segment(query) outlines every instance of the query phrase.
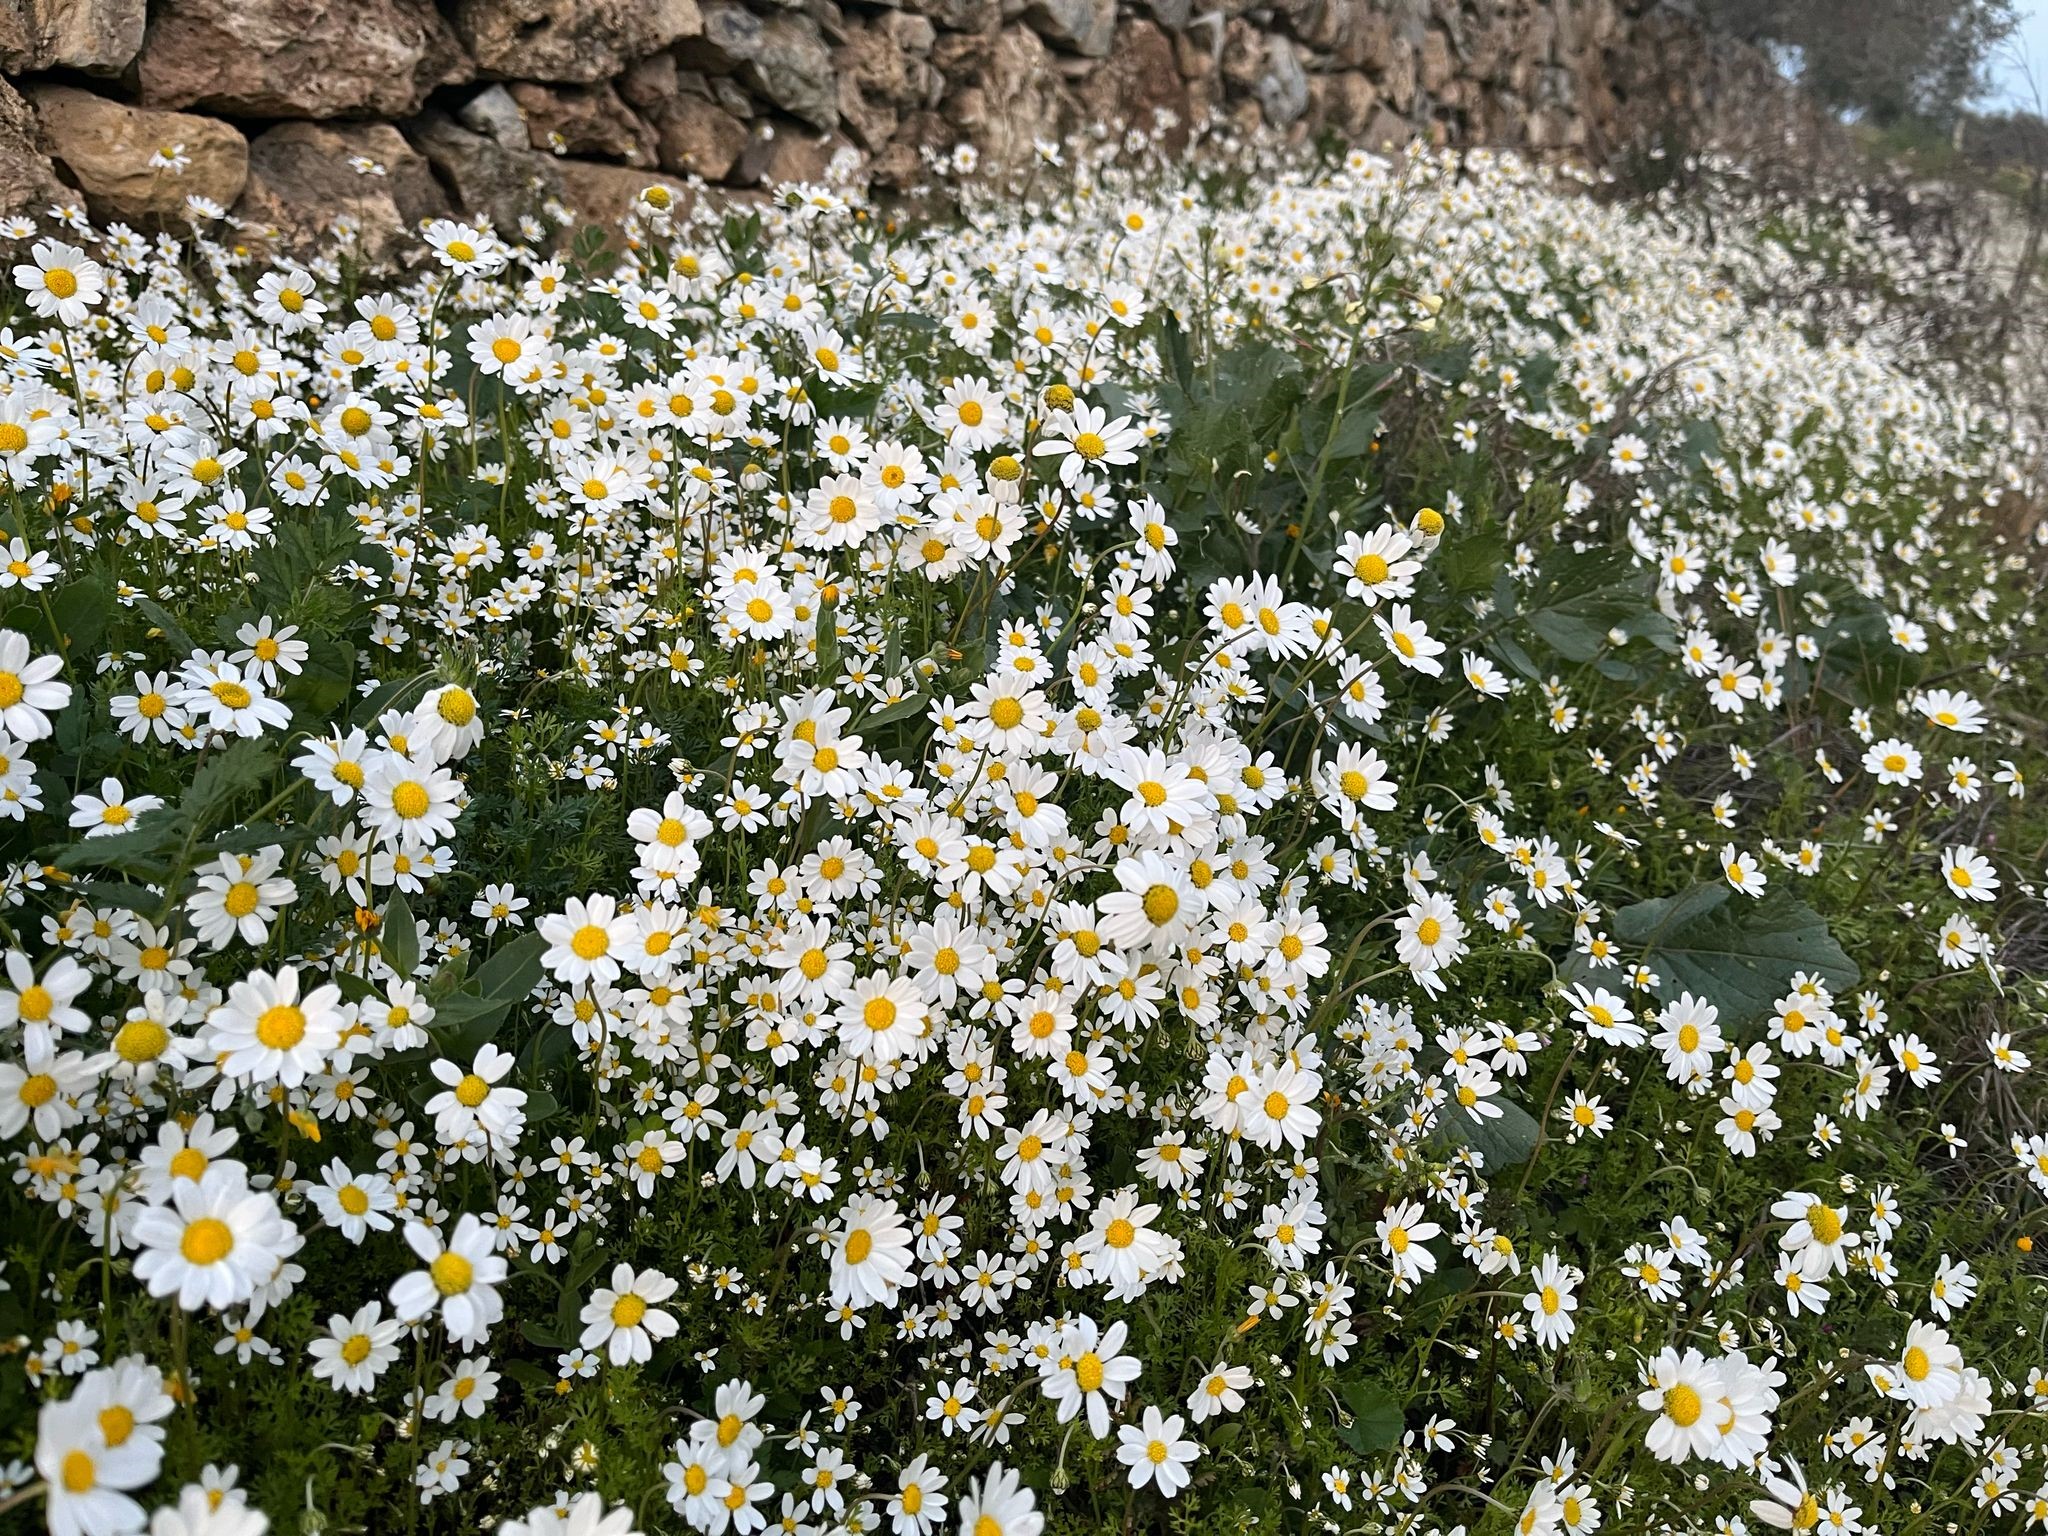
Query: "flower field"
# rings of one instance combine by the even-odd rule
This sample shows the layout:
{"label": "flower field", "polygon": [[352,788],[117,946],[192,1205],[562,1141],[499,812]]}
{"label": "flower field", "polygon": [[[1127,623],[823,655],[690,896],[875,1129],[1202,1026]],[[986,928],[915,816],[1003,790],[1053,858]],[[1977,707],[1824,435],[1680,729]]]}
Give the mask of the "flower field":
{"label": "flower field", "polygon": [[1090,160],[928,220],[809,186],[737,214],[644,201],[623,230],[431,226],[406,273],[253,254],[226,228],[158,238],[70,219],[0,225],[12,281],[0,303],[0,840],[0,1532],[248,1536],[258,1532],[824,1533],[1987,1533],[2048,1525],[2048,1095],[2048,818],[2028,790],[2048,735],[2033,454],[1989,376],[1944,363],[1874,301],[1841,311],[1778,302],[1827,264],[1903,293],[1935,280],[1860,226],[1612,205],[1511,159],[1414,153],[1167,175]]}

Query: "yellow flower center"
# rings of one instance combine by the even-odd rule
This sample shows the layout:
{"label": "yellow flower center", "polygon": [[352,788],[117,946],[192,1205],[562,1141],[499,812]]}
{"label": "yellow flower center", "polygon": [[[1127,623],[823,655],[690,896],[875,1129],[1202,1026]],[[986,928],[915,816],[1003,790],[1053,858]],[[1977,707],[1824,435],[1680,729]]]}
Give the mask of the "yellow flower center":
{"label": "yellow flower center", "polygon": [[234,1235],[226,1223],[214,1217],[201,1217],[188,1225],[181,1239],[180,1250],[182,1257],[193,1266],[211,1266],[224,1260],[234,1248]]}
{"label": "yellow flower center", "polygon": [[267,1009],[259,1016],[255,1028],[256,1037],[266,1048],[282,1051],[289,1050],[298,1045],[306,1033],[306,1017],[298,1007],[288,1004],[276,1004]]}
{"label": "yellow flower center", "polygon": [[1698,1392],[1687,1384],[1677,1384],[1664,1393],[1663,1404],[1665,1414],[1681,1427],[1689,1428],[1700,1418],[1704,1405]]}
{"label": "yellow flower center", "polygon": [[430,1277],[438,1293],[443,1296],[453,1296],[466,1292],[473,1284],[474,1268],[470,1261],[452,1250],[443,1253],[433,1261],[429,1268]]}
{"label": "yellow flower center", "polygon": [[163,1054],[169,1043],[169,1032],[158,1022],[147,1019],[137,1019],[126,1022],[114,1037],[114,1050],[125,1062],[137,1065],[155,1060]]}

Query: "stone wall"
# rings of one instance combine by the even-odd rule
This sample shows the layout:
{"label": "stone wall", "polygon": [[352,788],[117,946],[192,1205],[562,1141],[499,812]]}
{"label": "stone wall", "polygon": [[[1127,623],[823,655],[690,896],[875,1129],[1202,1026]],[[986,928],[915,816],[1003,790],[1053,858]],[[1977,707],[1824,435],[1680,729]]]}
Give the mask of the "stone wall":
{"label": "stone wall", "polygon": [[837,157],[884,190],[920,181],[923,154],[971,144],[987,168],[1020,166],[1039,142],[1086,125],[1176,126],[1217,119],[1298,136],[1328,130],[1377,146],[1414,136],[1598,156],[1615,141],[1632,100],[1686,93],[1690,70],[1672,64],[1699,39],[1659,0],[1224,0],[1205,10],[1201,0],[0,0],[0,211],[35,210],[80,193],[97,216],[178,223],[192,195],[293,237],[347,214],[377,247],[389,248],[425,214],[471,209],[507,222],[552,195],[598,218],[618,212],[652,179],[743,188],[820,176]]}

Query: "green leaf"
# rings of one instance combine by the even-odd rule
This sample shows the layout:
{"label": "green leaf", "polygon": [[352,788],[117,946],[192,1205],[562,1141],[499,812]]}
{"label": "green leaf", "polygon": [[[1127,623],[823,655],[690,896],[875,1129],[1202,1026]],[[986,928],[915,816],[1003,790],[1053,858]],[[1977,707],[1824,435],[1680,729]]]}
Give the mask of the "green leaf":
{"label": "green leaf", "polygon": [[560,1350],[567,1347],[567,1339],[560,1334],[528,1318],[520,1321],[519,1328],[522,1336],[529,1342],[541,1348],[552,1350]]}
{"label": "green leaf", "polygon": [[1533,1155],[1540,1138],[1540,1126],[1525,1109],[1502,1095],[1491,1100],[1503,1112],[1496,1118],[1480,1119],[1452,1100],[1441,1110],[1432,1137],[1440,1146],[1468,1146],[1480,1156],[1488,1173],[1519,1164]]}
{"label": "green leaf", "polygon": [[1646,962],[1662,973],[1665,995],[1687,989],[1719,1008],[1725,1023],[1745,1023],[1768,1014],[1799,972],[1811,972],[1837,993],[1856,986],[1861,972],[1828,931],[1825,921],[1807,905],[1783,893],[1737,901],[1732,886],[1702,883],[1676,896],[1635,903],[1614,913],[1614,930],[1621,941],[1643,948]]}
{"label": "green leaf", "polygon": [[914,693],[863,717],[859,723],[859,730],[864,733],[877,727],[915,716],[926,707],[927,701],[921,693]]}
{"label": "green leaf", "polygon": [[457,1058],[472,1053],[493,1037],[502,1018],[530,995],[543,974],[541,957],[548,945],[537,935],[528,933],[519,936],[496,951],[481,966],[474,980],[455,990],[443,990],[439,972],[429,987],[429,995],[436,1012],[435,1029],[441,1036],[441,1048]]}
{"label": "green leaf", "polygon": [[309,724],[324,727],[324,723],[339,714],[352,695],[354,653],[352,647],[339,641],[322,641],[313,648],[300,673],[291,679],[282,693]]}
{"label": "green leaf", "polygon": [[106,629],[113,602],[107,590],[98,580],[88,577],[67,585],[55,594],[50,610],[59,631],[58,643],[77,658],[93,655]]}
{"label": "green leaf", "polygon": [[1161,333],[1162,347],[1170,378],[1184,392],[1192,390],[1194,383],[1194,368],[1186,331],[1181,325],[1176,315],[1170,309],[1162,309]]}
{"label": "green leaf", "polygon": [[1338,1428],[1338,1437],[1359,1454],[1368,1455],[1388,1450],[1399,1444],[1404,1430],[1404,1421],[1400,1403],[1379,1383],[1361,1379],[1347,1382],[1341,1389],[1341,1396],[1351,1415],[1351,1422]]}
{"label": "green leaf", "polygon": [[395,891],[387,905],[379,932],[379,949],[382,956],[401,979],[410,979],[415,975],[419,962],[421,946],[419,926],[403,894]]}
{"label": "green leaf", "polygon": [[1380,429],[1381,418],[1376,410],[1354,408],[1348,410],[1336,421],[1323,450],[1331,464],[1356,458],[1368,452]]}
{"label": "green leaf", "polygon": [[134,599],[134,606],[181,653],[189,653],[198,648],[176,618],[155,599],[142,596]]}
{"label": "green leaf", "polygon": [[1618,649],[1611,635],[1617,631],[1624,635],[1623,645],[1641,638],[1669,654],[1677,652],[1676,630],[1656,607],[1651,573],[1633,563],[1624,550],[1602,550],[1584,553],[1557,552],[1545,560],[1539,577],[1526,593],[1510,598],[1524,628],[1570,662],[1585,663]]}
{"label": "green leaf", "polygon": [[165,872],[160,856],[171,852],[182,840],[187,821],[179,812],[161,810],[145,817],[133,831],[113,837],[83,840],[65,847],[53,860],[59,870],[74,874],[97,869],[110,869],[148,879],[160,878]]}
{"label": "green leaf", "polygon": [[79,883],[71,889],[77,897],[95,906],[113,906],[152,917],[164,906],[164,898],[161,891],[123,882],[91,880]]}
{"label": "green leaf", "polygon": [[[556,1378],[531,1361],[514,1359],[503,1363],[506,1373],[527,1387],[537,1390],[552,1390],[556,1383]],[[560,1345],[546,1343],[528,1332],[528,1340],[544,1347],[560,1349]],[[529,1325],[522,1324],[522,1332],[526,1331]]]}
{"label": "green leaf", "polygon": [[522,1001],[531,994],[543,974],[542,956],[548,945],[538,934],[523,934],[497,949],[480,967],[477,974],[479,989],[486,999],[512,1004]]}
{"label": "green leaf", "polygon": [[828,686],[836,679],[840,656],[838,633],[836,598],[825,598],[820,604],[816,622],[816,666],[818,678]]}
{"label": "green leaf", "polygon": [[178,807],[195,826],[204,828],[210,824],[214,813],[239,793],[257,787],[267,779],[275,765],[275,755],[269,747],[253,739],[238,739],[206,761],[195,773]]}
{"label": "green leaf", "polygon": [[1419,371],[1446,383],[1457,383],[1464,379],[1470,371],[1472,359],[1472,348],[1469,344],[1459,343],[1416,357],[1414,365]]}

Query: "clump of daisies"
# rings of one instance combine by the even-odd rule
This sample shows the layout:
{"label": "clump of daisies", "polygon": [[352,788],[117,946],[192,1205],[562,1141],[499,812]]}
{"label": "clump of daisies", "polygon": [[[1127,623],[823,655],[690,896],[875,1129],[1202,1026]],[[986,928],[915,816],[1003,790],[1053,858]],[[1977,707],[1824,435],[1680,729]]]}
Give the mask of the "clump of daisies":
{"label": "clump of daisies", "polygon": [[645,197],[612,240],[439,220],[405,272],[254,254],[211,223],[151,240],[72,211],[1,224],[13,280],[0,328],[0,588],[0,1145],[6,1152],[0,1507],[66,1536],[253,1536],[264,1528],[1039,1536],[1045,1530],[1863,1532],[2048,1525],[2048,1377],[2034,1236],[2048,1192],[2038,747],[2041,554],[2010,513],[2033,490],[2012,423],[1903,335],[1826,333],[1771,302],[1797,258],[1750,223],[1649,219],[1487,154],[1308,162],[1218,143],[1235,176],[1203,180],[1098,144],[1069,146],[1024,199],[973,193],[944,225],[887,217],[836,184],[784,188],[746,222]]}

